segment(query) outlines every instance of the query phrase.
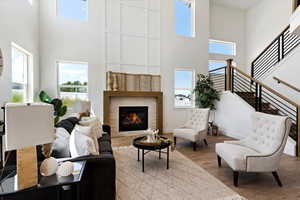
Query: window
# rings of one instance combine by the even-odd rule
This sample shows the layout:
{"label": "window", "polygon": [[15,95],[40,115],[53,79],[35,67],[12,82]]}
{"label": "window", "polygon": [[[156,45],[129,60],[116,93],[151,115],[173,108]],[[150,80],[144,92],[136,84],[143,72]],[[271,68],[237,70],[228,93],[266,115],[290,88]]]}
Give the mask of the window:
{"label": "window", "polygon": [[209,60],[209,71],[212,70],[213,70],[223,67],[227,66],[227,65],[226,61],[213,60]]}
{"label": "window", "polygon": [[195,79],[193,70],[181,69],[177,69],[179,70],[175,70],[175,107],[192,107],[193,105],[193,95],[194,79]]}
{"label": "window", "polygon": [[236,44],[231,42],[220,41],[216,40],[209,40],[209,53],[214,54],[230,55],[235,56],[236,54]]}
{"label": "window", "polygon": [[58,62],[58,73],[59,95],[63,100],[65,105],[72,106],[73,102],[79,100],[88,100],[88,64],[86,63],[63,62],[62,62]]}
{"label": "window", "polygon": [[195,35],[195,0],[175,0],[175,30],[177,35],[179,35],[189,37],[194,37]]}
{"label": "window", "polygon": [[87,10],[87,1],[89,0],[57,0],[57,15],[63,17],[71,19],[81,20],[83,21],[87,21],[88,17]]}
{"label": "window", "polygon": [[29,88],[30,79],[29,81],[30,69],[30,65],[32,57],[28,52],[17,45],[13,43],[12,44],[12,102],[19,103],[25,102],[28,101],[32,101],[32,92],[30,92],[30,86]]}

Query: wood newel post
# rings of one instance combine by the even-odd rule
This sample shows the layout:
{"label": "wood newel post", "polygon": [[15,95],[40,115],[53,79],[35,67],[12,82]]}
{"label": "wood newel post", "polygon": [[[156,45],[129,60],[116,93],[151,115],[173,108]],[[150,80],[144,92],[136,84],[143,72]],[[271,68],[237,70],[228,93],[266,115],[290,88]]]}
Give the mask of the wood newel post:
{"label": "wood newel post", "polygon": [[227,75],[226,78],[226,90],[227,90],[231,91],[232,89],[232,65],[233,59],[227,59],[227,63],[226,74]]}

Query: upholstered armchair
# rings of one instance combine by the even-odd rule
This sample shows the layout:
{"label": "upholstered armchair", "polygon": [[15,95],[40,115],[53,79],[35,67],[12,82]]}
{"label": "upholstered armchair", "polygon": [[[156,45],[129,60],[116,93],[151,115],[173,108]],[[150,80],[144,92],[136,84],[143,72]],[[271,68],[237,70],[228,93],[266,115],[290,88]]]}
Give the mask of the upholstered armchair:
{"label": "upholstered armchair", "polygon": [[178,129],[174,129],[173,133],[174,139],[174,144],[176,145],[177,140],[176,139],[177,137],[185,139],[193,142],[193,147],[195,152],[196,150],[197,142],[203,140],[206,145],[207,145],[207,134],[208,124],[210,109],[191,109],[189,113],[189,118],[185,125]]}
{"label": "upholstered armchair", "polygon": [[216,151],[219,167],[221,167],[221,158],[233,169],[234,185],[238,187],[238,180],[239,172],[271,172],[276,180],[279,186],[283,186],[277,173],[279,167],[279,163],[290,131],[291,124],[291,120],[287,117],[278,116],[255,112],[252,116],[252,130],[249,136],[239,141],[229,141],[216,144]]}

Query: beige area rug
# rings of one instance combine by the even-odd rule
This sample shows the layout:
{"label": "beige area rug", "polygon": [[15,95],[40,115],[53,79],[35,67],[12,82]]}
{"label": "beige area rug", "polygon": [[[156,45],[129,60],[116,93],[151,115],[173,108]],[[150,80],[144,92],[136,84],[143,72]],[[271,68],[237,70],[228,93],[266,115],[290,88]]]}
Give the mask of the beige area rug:
{"label": "beige area rug", "polygon": [[158,160],[158,152],[151,152],[145,155],[145,173],[142,172],[142,162],[137,162],[137,149],[132,146],[128,147],[120,147],[114,148],[114,154],[116,159],[117,171],[117,200],[247,200],[240,196],[195,163],[177,151],[170,152],[170,167],[168,171],[166,168],[166,155],[162,153],[162,160]]}

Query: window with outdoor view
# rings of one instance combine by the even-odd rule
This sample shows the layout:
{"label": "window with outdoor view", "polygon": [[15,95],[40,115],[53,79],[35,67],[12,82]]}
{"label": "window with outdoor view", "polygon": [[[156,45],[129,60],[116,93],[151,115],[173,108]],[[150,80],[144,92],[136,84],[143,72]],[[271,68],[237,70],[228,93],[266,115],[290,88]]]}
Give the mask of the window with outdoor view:
{"label": "window with outdoor view", "polygon": [[230,55],[235,56],[236,54],[236,44],[232,42],[221,41],[217,40],[211,40],[213,39],[209,40],[209,53],[212,54]]}
{"label": "window with outdoor view", "polygon": [[73,102],[80,100],[88,100],[88,64],[86,63],[63,62],[62,62],[58,62],[58,74],[59,94],[60,98],[62,98],[65,105],[72,106]]}
{"label": "window with outdoor view", "polygon": [[29,68],[30,63],[31,55],[24,50],[20,47],[15,44],[12,44],[12,97],[11,101],[16,103],[27,102],[25,101],[30,101],[32,97],[31,93],[29,91],[29,72],[30,66]]}
{"label": "window with outdoor view", "polygon": [[179,69],[175,70],[175,87],[174,92],[175,90],[175,107],[192,107],[193,105],[193,91],[195,75],[193,70],[183,69]]}
{"label": "window with outdoor view", "polygon": [[195,0],[175,0],[175,30],[177,35],[179,35],[187,37],[194,37],[195,35]]}
{"label": "window with outdoor view", "polygon": [[57,0],[57,15],[65,18],[78,20],[87,21],[88,19],[88,14],[87,10],[88,4],[87,0]]}

